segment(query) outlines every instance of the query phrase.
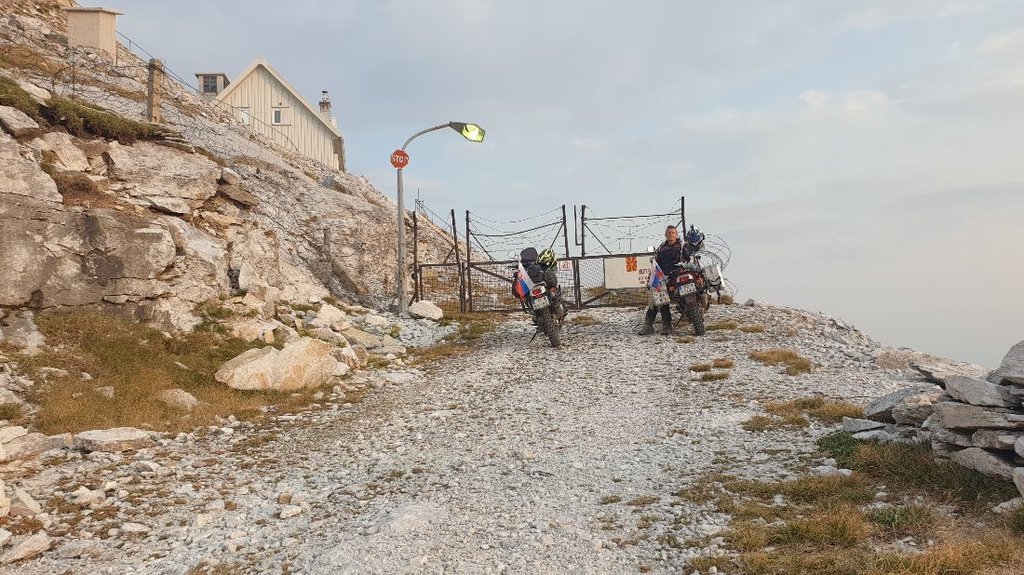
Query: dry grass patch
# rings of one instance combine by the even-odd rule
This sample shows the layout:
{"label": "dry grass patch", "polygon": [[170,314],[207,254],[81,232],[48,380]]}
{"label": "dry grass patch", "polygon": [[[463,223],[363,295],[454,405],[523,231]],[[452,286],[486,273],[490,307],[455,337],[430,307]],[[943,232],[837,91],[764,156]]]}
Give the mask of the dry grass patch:
{"label": "dry grass patch", "polygon": [[869,482],[862,476],[840,476],[806,477],[775,483],[752,481],[733,481],[726,484],[728,490],[738,494],[763,500],[771,500],[777,495],[781,495],[791,502],[803,505],[814,505],[827,507],[840,505],[863,504],[873,500],[874,492]]}
{"label": "dry grass patch", "polygon": [[414,365],[435,363],[445,359],[469,354],[472,350],[472,344],[488,334],[492,333],[496,330],[498,323],[493,317],[482,314],[450,314],[441,321],[442,325],[449,325],[457,321],[458,327],[456,332],[448,336],[441,342],[436,345],[410,349],[409,361]]}
{"label": "dry grass patch", "polygon": [[83,102],[54,95],[48,102],[48,106],[41,107],[41,114],[51,125],[63,125],[71,135],[82,137],[96,137],[118,141],[123,144],[130,144],[138,140],[164,139],[168,134],[165,130],[155,125],[134,121]]}
{"label": "dry grass patch", "polygon": [[873,510],[867,513],[867,519],[891,537],[900,538],[907,536],[919,536],[935,526],[937,519],[936,513],[930,508],[917,504],[908,504],[910,505],[887,507]]}
{"label": "dry grass patch", "polygon": [[735,303],[735,300],[733,296],[727,294],[723,294],[715,299],[712,303],[719,305],[730,305]]}
{"label": "dry grass patch", "polygon": [[693,364],[689,368],[690,371],[700,373],[704,372],[708,372],[712,370],[711,364]]}
{"label": "dry grass patch", "polygon": [[600,504],[612,504],[617,503],[622,501],[621,497],[617,495],[609,495],[607,496],[603,496],[600,500]]}
{"label": "dry grass patch", "polygon": [[[158,330],[95,311],[79,310],[38,314],[35,320],[53,349],[35,356],[18,355],[14,358],[29,373],[35,375],[40,367],[59,367],[72,374],[64,378],[51,378],[33,390],[33,398],[40,408],[34,425],[45,433],[77,432],[82,430],[125,426],[172,431],[183,430],[213,423],[219,417],[255,418],[262,415],[266,405],[276,405],[279,411],[292,411],[308,405],[316,389],[296,393],[250,392],[235,390],[215,381],[213,375],[224,362],[247,350],[264,344],[252,343],[210,332],[196,332],[166,339]],[[155,399],[156,392],[169,388],[182,388],[197,397],[202,404],[188,414],[171,409]],[[114,388],[114,398],[108,398],[96,392],[95,388],[108,386]],[[82,381],[77,375],[82,372],[92,374],[93,381]]]}
{"label": "dry grass patch", "polygon": [[639,496],[632,499],[626,502],[626,505],[636,507],[642,507],[657,503],[660,499],[659,497],[650,495],[644,496]]}
{"label": "dry grass patch", "polygon": [[737,329],[738,325],[735,321],[723,321],[715,323],[705,326],[707,331],[724,331],[733,330]]}
{"label": "dry grass patch", "polygon": [[863,409],[856,405],[844,402],[834,402],[818,396],[814,396],[781,403],[771,402],[764,406],[766,411],[772,414],[784,417],[788,417],[803,414],[827,423],[839,423],[843,417],[850,417],[855,418],[863,416]]}
{"label": "dry grass patch", "polygon": [[762,333],[766,331],[765,326],[760,324],[753,324],[751,325],[743,325],[738,328],[741,332],[748,333]]}
{"label": "dry grass patch", "polygon": [[717,358],[712,363],[712,367],[720,369],[729,369],[733,368],[735,364],[731,359],[727,358]]}
{"label": "dry grass patch", "polygon": [[726,372],[718,372],[712,373],[702,373],[699,379],[702,382],[708,382],[719,381],[723,380],[728,379],[730,373]]}
{"label": "dry grass patch", "polygon": [[794,351],[787,349],[771,349],[773,350],[756,351],[752,352],[749,357],[766,365],[772,366],[779,365],[785,365],[784,373],[793,376],[812,371],[813,364],[808,359],[804,358]]}
{"label": "dry grass patch", "polygon": [[687,344],[691,344],[697,342],[699,338],[692,336],[683,336],[679,337],[674,340],[678,343]]}
{"label": "dry grass patch", "polygon": [[10,402],[0,404],[0,420],[17,421],[21,419],[23,415],[22,405],[16,403]]}

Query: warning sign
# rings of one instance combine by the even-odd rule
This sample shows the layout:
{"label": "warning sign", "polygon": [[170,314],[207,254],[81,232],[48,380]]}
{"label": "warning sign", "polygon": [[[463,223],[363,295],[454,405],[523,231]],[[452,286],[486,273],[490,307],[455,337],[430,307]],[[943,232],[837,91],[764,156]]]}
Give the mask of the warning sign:
{"label": "warning sign", "polygon": [[646,287],[652,268],[650,256],[625,256],[604,258],[605,288],[610,289],[620,289]]}

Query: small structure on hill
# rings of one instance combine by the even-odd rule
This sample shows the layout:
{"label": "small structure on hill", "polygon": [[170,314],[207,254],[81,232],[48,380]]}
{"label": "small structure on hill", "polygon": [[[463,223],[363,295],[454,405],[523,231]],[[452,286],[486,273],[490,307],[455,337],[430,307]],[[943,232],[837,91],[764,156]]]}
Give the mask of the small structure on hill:
{"label": "small structure on hill", "polygon": [[102,7],[66,7],[65,11],[68,19],[68,39],[71,45],[88,47],[105,52],[111,56],[116,56],[117,52],[116,25],[116,17],[122,13]]}

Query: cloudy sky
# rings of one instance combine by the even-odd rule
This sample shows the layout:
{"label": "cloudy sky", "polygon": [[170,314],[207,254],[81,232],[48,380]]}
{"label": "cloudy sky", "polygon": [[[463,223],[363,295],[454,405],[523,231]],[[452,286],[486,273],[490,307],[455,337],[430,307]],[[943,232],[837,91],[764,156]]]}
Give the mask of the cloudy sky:
{"label": "cloudy sky", "polygon": [[450,120],[476,121],[488,130],[484,145],[468,144],[452,132],[431,134],[411,144],[405,187],[437,212],[470,210],[497,221],[530,216],[563,204],[587,204],[597,215],[662,212],[686,195],[688,220],[727,239],[735,255],[727,272],[747,297],[837,314],[887,344],[903,345],[991,366],[1024,335],[1024,6],[1022,0],[880,0],[566,1],[412,0],[372,1],[108,0],[105,5],[123,11],[119,29],[183,76],[216,69],[236,76],[254,57],[263,56],[311,101],[329,89],[346,141],[350,171],[365,175],[387,194],[395,194],[388,154],[415,131]]}

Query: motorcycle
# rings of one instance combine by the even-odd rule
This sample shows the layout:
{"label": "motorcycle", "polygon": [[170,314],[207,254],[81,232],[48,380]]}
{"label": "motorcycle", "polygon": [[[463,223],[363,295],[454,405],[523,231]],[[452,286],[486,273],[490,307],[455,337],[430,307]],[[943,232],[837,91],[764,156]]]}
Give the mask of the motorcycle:
{"label": "motorcycle", "polygon": [[543,277],[530,277],[521,263],[513,274],[513,293],[520,302],[524,311],[530,314],[537,329],[531,341],[540,333],[544,333],[552,347],[560,347],[560,334],[567,312],[567,307],[559,299],[559,287],[553,286],[549,287]]}
{"label": "motorcycle", "polygon": [[680,315],[685,318],[692,324],[695,334],[699,336],[706,334],[705,321],[705,314],[709,310],[711,302],[711,292],[716,291],[719,295],[723,284],[721,271],[719,265],[702,267],[700,263],[701,257],[696,254],[691,257],[692,262],[680,262],[676,264],[677,272],[673,297]]}

